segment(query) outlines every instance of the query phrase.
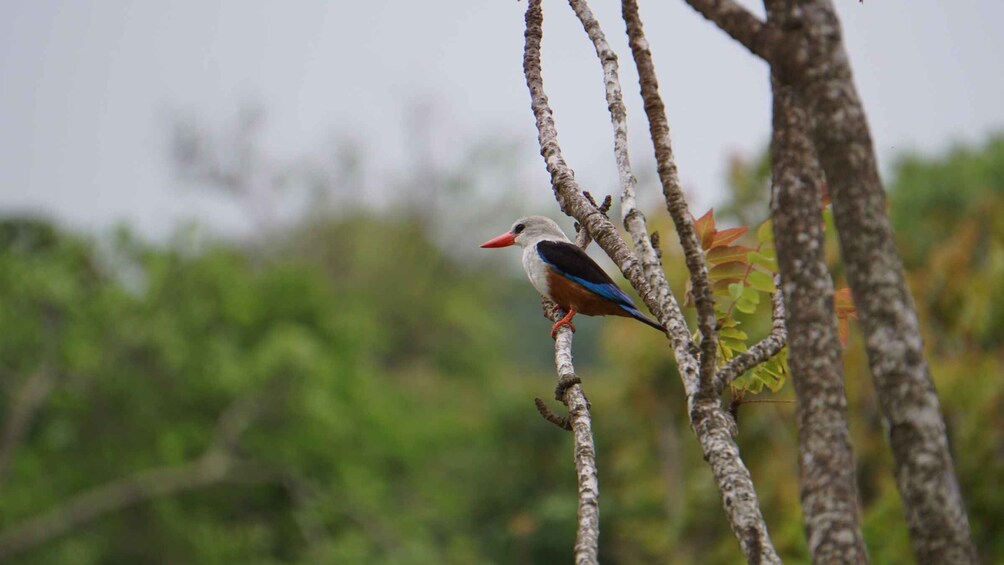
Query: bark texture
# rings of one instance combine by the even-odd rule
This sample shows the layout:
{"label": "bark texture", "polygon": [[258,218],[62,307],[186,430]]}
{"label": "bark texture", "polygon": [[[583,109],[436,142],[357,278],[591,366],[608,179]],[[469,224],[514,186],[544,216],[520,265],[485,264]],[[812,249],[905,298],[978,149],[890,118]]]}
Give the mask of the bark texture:
{"label": "bark texture", "polygon": [[838,335],[833,300],[833,285],[825,260],[825,247],[822,211],[822,180],[814,148],[808,135],[809,117],[797,104],[792,89],[773,80],[773,133],[771,145],[774,194],[772,212],[781,283],[780,290],[788,307],[786,322],[789,336],[789,365],[796,393],[799,447],[800,488],[804,529],[813,562],[819,564],[866,563],[868,559],[860,527],[854,460],[848,424],[840,339]]}
{"label": "bark texture", "polygon": [[791,87],[812,121],[811,136],[830,191],[845,264],[865,339],[871,370],[894,457],[896,480],[903,502],[915,556],[920,563],[975,563],[977,559],[962,498],[960,493],[937,396],[924,355],[916,311],[905,282],[901,261],[895,246],[867,120],[854,83],[836,14],[830,0],[785,1],[786,20],[784,28],[764,23],[732,0],[685,0],[749,50],[770,62],[774,76]]}
{"label": "bark texture", "polygon": [[[558,331],[555,342],[555,363],[559,381],[559,389],[563,389],[562,400],[568,408],[569,416],[568,420],[574,437],[574,460],[577,474],[578,492],[578,525],[574,553],[574,562],[578,565],[598,564],[599,510],[599,500],[598,473],[595,450],[591,428],[591,420],[589,404],[574,372],[571,349],[573,332],[566,326],[562,326]],[[565,313],[558,309],[552,309],[552,320],[557,321]]]}
{"label": "bark texture", "polygon": [[797,92],[814,119],[813,137],[828,184],[847,274],[864,333],[871,371],[884,417],[889,427],[889,437],[895,463],[897,484],[903,500],[915,555],[920,563],[971,563],[977,561],[963,500],[960,493],[937,396],[924,354],[917,314],[908,289],[886,210],[885,194],[879,178],[874,149],[863,108],[855,88],[836,15],[829,0],[817,0],[802,6],[807,44],[805,78]]}
{"label": "bark texture", "polygon": [[[573,453],[576,469],[578,489],[577,535],[574,550],[574,562],[578,565],[592,565],[598,563],[599,511],[599,501],[598,472],[595,449],[591,428],[590,406],[574,369],[572,361],[572,330],[566,325],[559,328],[555,337],[555,363],[558,379],[555,396],[566,405],[569,415],[567,419],[559,417],[550,412],[542,400],[536,399],[537,407],[543,417],[556,425],[573,432]],[[557,323],[567,313],[545,298],[542,304],[546,317]],[[592,240],[585,229],[581,229],[575,241],[584,250]],[[602,214],[606,212],[609,201],[601,207]]]}
{"label": "bark texture", "polygon": [[644,31],[636,0],[622,0],[622,14],[639,78],[640,91],[643,99],[659,175],[667,210],[672,218],[680,241],[691,278],[692,294],[698,314],[698,322],[702,337],[700,346],[701,356],[703,395],[710,398],[715,392],[712,386],[716,357],[717,335],[716,328],[717,322],[706,260],[695,230],[692,217],[688,209],[680,182],[671,143],[670,130],[664,104],[661,97],[651,52]]}

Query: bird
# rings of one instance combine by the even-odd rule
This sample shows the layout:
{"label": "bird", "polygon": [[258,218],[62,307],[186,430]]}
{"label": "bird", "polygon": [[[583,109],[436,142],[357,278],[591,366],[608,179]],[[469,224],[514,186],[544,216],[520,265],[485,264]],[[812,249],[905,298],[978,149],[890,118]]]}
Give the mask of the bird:
{"label": "bird", "polygon": [[528,216],[515,221],[508,231],[481,244],[480,248],[501,248],[516,245],[522,248],[522,265],[531,283],[540,294],[554,302],[568,313],[551,327],[551,335],[554,339],[559,328],[566,324],[575,332],[572,320],[576,314],[591,316],[613,315],[633,318],[664,333],[663,327],[640,312],[628,295],[621,290],[603,270],[581,248],[570,241],[556,222],[546,216]]}

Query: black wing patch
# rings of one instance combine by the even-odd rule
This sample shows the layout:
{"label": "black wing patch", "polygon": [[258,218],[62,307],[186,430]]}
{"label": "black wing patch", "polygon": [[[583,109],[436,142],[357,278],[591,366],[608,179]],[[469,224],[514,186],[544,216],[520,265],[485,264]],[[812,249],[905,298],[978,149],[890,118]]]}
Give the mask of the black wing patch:
{"label": "black wing patch", "polygon": [[571,243],[555,241],[542,241],[537,244],[537,251],[542,260],[561,274],[594,292],[614,302],[633,307],[632,301],[592,259],[579,247]]}

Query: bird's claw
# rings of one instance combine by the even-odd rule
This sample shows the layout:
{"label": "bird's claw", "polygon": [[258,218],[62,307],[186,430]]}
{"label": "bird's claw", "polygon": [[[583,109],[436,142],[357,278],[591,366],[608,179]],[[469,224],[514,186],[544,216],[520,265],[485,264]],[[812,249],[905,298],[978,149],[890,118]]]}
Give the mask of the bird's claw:
{"label": "bird's claw", "polygon": [[557,332],[561,326],[566,325],[575,333],[576,330],[572,320],[576,313],[577,313],[575,309],[569,309],[565,316],[560,319],[552,326],[551,333],[551,337],[556,340]]}
{"label": "bird's claw", "polygon": [[551,337],[556,340],[558,331],[562,326],[567,325],[573,333],[577,330],[574,325],[571,321],[561,320],[553,325],[551,331]]}

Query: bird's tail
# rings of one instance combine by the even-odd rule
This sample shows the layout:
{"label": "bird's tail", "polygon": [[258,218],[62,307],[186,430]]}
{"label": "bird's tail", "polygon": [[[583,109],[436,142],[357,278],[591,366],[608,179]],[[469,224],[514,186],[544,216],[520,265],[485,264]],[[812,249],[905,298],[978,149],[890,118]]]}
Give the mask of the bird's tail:
{"label": "bird's tail", "polygon": [[627,313],[633,318],[649,326],[654,328],[663,333],[666,331],[664,327],[655,321],[647,317],[635,308],[622,306]]}

